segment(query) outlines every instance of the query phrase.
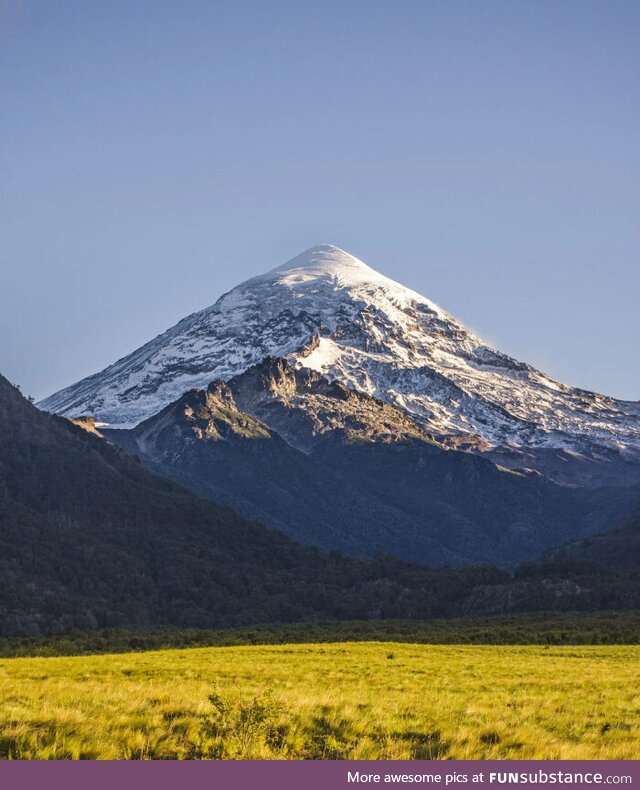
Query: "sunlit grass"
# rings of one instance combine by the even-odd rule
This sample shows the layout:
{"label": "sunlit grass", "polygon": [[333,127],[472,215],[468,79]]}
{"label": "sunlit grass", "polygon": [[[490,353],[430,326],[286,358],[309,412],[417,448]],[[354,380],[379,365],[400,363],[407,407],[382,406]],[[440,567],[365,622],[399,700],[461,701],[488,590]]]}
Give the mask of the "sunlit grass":
{"label": "sunlit grass", "polygon": [[417,645],[388,643],[339,644],[208,648],[66,658],[24,658],[0,660],[0,757],[29,759],[290,758],[302,759],[514,758],[627,759],[638,757],[640,742],[640,646],[554,647]]}

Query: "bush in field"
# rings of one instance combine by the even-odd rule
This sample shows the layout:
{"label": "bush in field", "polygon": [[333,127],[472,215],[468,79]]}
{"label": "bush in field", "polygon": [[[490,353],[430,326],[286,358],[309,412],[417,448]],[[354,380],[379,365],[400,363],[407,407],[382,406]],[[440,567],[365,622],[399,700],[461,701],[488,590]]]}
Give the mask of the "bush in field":
{"label": "bush in field", "polygon": [[273,755],[274,751],[282,751],[287,727],[279,723],[284,707],[268,693],[248,698],[223,693],[217,689],[207,697],[213,710],[202,716],[202,726],[198,737],[189,756],[193,759],[258,759]]}

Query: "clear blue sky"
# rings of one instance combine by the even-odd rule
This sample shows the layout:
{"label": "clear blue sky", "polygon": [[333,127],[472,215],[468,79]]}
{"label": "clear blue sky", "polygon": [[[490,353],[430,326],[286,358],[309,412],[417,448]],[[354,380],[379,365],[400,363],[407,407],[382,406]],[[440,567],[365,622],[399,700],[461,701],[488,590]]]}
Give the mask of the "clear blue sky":
{"label": "clear blue sky", "polygon": [[384,0],[175,1],[161,0],[0,0],[0,371],[38,398],[105,366],[239,282],[317,243],[334,243],[437,302],[503,350],[571,384],[640,400],[640,2],[619,0]]}

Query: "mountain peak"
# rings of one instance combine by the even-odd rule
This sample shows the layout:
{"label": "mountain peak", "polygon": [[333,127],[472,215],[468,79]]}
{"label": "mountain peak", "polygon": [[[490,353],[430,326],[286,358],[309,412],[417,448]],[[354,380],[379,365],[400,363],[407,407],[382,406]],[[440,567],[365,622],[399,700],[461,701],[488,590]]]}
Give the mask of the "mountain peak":
{"label": "mountain peak", "polygon": [[364,277],[373,278],[383,277],[361,260],[342,249],[330,244],[322,244],[308,248],[285,263],[276,267],[269,272],[266,276],[296,274],[304,278],[311,277],[345,277],[349,279],[355,275],[360,279]]}

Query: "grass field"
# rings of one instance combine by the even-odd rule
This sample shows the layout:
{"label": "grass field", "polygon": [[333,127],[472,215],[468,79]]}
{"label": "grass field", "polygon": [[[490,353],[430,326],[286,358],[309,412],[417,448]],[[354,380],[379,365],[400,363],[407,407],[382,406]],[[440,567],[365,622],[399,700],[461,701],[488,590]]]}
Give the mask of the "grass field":
{"label": "grass field", "polygon": [[257,758],[353,759],[458,758],[637,758],[640,748],[640,646],[557,647],[416,645],[392,643],[337,644],[206,648],[78,657],[1,659],[0,663],[0,758],[28,759]]}

